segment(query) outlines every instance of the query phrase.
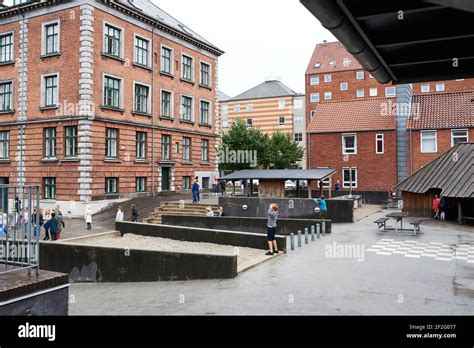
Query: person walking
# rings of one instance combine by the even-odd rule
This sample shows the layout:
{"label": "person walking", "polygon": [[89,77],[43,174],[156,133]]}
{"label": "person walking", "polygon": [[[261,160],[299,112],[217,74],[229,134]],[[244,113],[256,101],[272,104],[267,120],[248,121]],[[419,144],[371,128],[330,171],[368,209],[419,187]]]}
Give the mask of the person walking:
{"label": "person walking", "polygon": [[439,219],[439,206],[440,200],[438,196],[439,195],[435,195],[433,201],[433,207],[434,215],[433,219]]}
{"label": "person walking", "polygon": [[138,220],[138,215],[139,215],[135,204],[132,204],[131,209],[132,209],[131,212],[131,221],[133,222],[137,222]]}
{"label": "person walking", "polygon": [[218,192],[217,189],[218,184],[218,180],[216,176],[214,175],[212,178],[212,196],[217,196]]}
{"label": "person walking", "polygon": [[197,204],[199,201],[199,195],[200,187],[197,181],[197,180],[193,183],[192,188],[192,198],[193,204]]}
{"label": "person walking", "polygon": [[51,239],[52,241],[56,241],[57,240],[58,224],[58,220],[56,219],[56,215],[54,211],[53,211],[51,215],[51,219],[45,224],[45,228],[48,229],[51,235]]}
{"label": "person walking", "polygon": [[117,209],[116,218],[115,222],[123,222],[124,218],[124,214],[123,210],[121,206],[120,205]]}
{"label": "person walking", "polygon": [[319,202],[320,208],[320,214],[322,219],[326,219],[327,217],[327,211],[328,211],[327,207],[327,203],[323,194],[320,198]]}
{"label": "person walking", "polygon": [[62,229],[66,227],[64,222],[62,214],[56,210],[57,211],[53,211],[55,215],[54,219],[55,218],[58,226],[56,236],[56,240],[58,240],[60,239],[60,235],[62,231]]}
{"label": "person walking", "polygon": [[91,206],[87,206],[84,218],[87,225],[87,230],[91,230],[92,228],[92,211],[90,207]]}
{"label": "person walking", "polygon": [[446,211],[446,203],[444,197],[441,196],[439,202],[439,208],[440,216],[440,220],[444,221],[446,219],[445,215]]}
{"label": "person walking", "polygon": [[279,254],[276,238],[277,221],[279,214],[279,208],[277,204],[273,203],[270,207],[267,213],[267,238],[269,250],[265,255],[269,256],[273,256],[275,254]]}
{"label": "person walking", "polygon": [[335,185],[335,191],[337,192],[341,191],[341,186],[340,181],[337,181]]}
{"label": "person walking", "polygon": [[[38,212],[37,207],[35,206],[31,216],[31,220],[33,224],[34,234],[34,239],[36,240],[38,234],[40,239],[41,237],[41,229],[44,223],[44,221],[42,209]],[[39,222],[37,218],[37,217],[37,213],[39,213]]]}
{"label": "person walking", "polygon": [[226,195],[226,181],[222,179],[220,180],[220,184],[221,192],[222,196]]}
{"label": "person walking", "polygon": [[46,225],[52,217],[51,215],[51,211],[48,209],[45,210],[44,218],[44,222],[45,236],[43,240],[49,240],[50,238],[49,234],[49,230],[46,226],[48,225]]}

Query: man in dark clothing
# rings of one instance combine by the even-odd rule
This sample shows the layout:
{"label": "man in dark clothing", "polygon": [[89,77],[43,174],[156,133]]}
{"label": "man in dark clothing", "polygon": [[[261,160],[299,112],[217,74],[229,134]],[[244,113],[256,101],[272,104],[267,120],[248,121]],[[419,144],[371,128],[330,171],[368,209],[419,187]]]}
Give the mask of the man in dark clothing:
{"label": "man in dark clothing", "polygon": [[55,218],[57,222],[58,228],[56,236],[56,240],[59,240],[60,238],[60,233],[62,232],[62,228],[65,228],[65,224],[63,220],[61,212],[57,211],[56,210],[54,219]]}
{"label": "man in dark clothing", "polygon": [[58,226],[58,221],[56,218],[56,214],[53,212],[51,215],[51,219],[45,224],[45,228],[48,229],[51,235],[51,239],[52,241],[56,241],[57,240]]}
{"label": "man in dark clothing", "polygon": [[131,219],[132,222],[137,222],[138,220],[138,212],[135,205],[133,204],[131,208],[132,208],[132,212]]}
{"label": "man in dark clothing", "polygon": [[221,192],[222,196],[226,195],[226,181],[221,179],[220,182]]}
{"label": "man in dark clothing", "polygon": [[197,181],[195,181],[192,186],[192,198],[193,204],[195,204],[199,202],[199,195],[200,187]]}

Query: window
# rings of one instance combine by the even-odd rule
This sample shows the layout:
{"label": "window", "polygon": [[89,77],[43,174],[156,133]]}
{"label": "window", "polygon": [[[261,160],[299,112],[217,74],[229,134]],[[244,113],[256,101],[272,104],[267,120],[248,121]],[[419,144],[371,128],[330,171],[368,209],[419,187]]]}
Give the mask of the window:
{"label": "window", "polygon": [[436,153],[437,151],[437,132],[435,131],[423,131],[420,133],[421,143],[421,153]]}
{"label": "window", "polygon": [[228,104],[224,103],[222,104],[221,105],[221,112],[223,116],[227,116],[228,114]]}
{"label": "window", "polygon": [[104,76],[104,106],[115,108],[120,108],[120,90],[121,80],[119,79],[108,76]]}
{"label": "window", "polygon": [[302,142],[303,140],[303,134],[301,133],[295,133],[294,136],[294,140],[297,142]]}
{"label": "window", "polygon": [[207,140],[202,140],[201,147],[201,161],[204,162],[208,162],[209,160],[209,141]]}
{"label": "window", "polygon": [[246,111],[249,112],[253,112],[253,104],[251,103],[247,103],[246,106]]}
{"label": "window", "polygon": [[69,127],[65,127],[65,157],[76,157],[77,155],[77,127],[75,126],[67,126]]}
{"label": "window", "polygon": [[117,158],[118,156],[118,129],[108,128],[106,130],[106,157],[109,158]]}
{"label": "window", "polygon": [[280,116],[278,122],[279,126],[283,126],[285,125],[285,121],[286,121],[284,116]]}
{"label": "window", "polygon": [[283,99],[282,99],[278,101],[278,109],[281,110],[285,109],[286,105],[286,101]]}
{"label": "window", "polygon": [[58,91],[58,75],[50,75],[48,76],[44,76],[43,79],[43,101],[42,106],[45,107],[53,107],[57,106],[59,100]]}
{"label": "window", "polygon": [[361,80],[365,79],[365,75],[364,71],[357,71],[356,74],[356,78],[357,80]]}
{"label": "window", "polygon": [[384,135],[382,134],[377,134],[376,137],[376,154],[383,154],[384,152]]}
{"label": "window", "polygon": [[136,159],[139,160],[145,160],[146,158],[147,137],[147,132],[136,132]]}
{"label": "window", "polygon": [[47,177],[43,179],[43,183],[44,199],[55,199],[56,197],[56,178],[52,177]]}
{"label": "window", "polygon": [[182,77],[184,80],[193,81],[193,58],[185,55],[182,55]]}
{"label": "window", "polygon": [[340,90],[343,91],[347,91],[348,89],[348,83],[346,82],[342,82],[344,83],[340,83]]}
{"label": "window", "polygon": [[436,92],[444,92],[445,90],[445,83],[437,83],[436,86]]}
{"label": "window", "polygon": [[182,99],[182,112],[181,119],[183,120],[192,122],[193,120],[193,98],[185,96],[183,96]]}
{"label": "window", "polygon": [[469,140],[468,134],[468,130],[452,130],[451,133],[451,144],[453,147],[460,143],[464,142],[468,142]]}
{"label": "window", "polygon": [[170,155],[171,151],[170,150],[171,143],[171,139],[170,135],[162,135],[162,160],[170,160]]}
{"label": "window", "polygon": [[234,107],[234,112],[237,113],[241,111],[241,109],[240,104],[235,104]]}
{"label": "window", "polygon": [[56,156],[56,128],[45,128],[44,131],[44,154],[45,158],[55,158]]}
{"label": "window", "polygon": [[182,189],[185,190],[190,190],[191,188],[191,177],[189,176],[184,176],[183,178],[182,185]]}
{"label": "window", "polygon": [[210,79],[211,74],[210,65],[206,63],[201,62],[200,77],[200,81],[201,85],[209,87],[210,86],[211,78]]}
{"label": "window", "polygon": [[210,119],[210,103],[206,101],[201,101],[200,104],[200,123],[205,125],[209,125],[211,124]]}
{"label": "window", "polygon": [[352,154],[356,154],[357,152],[357,138],[355,134],[348,134],[342,136],[343,148],[343,155]]}
{"label": "window", "polygon": [[147,178],[145,177],[136,177],[136,192],[146,192],[146,186]]}
{"label": "window", "polygon": [[356,91],[356,94],[357,98],[363,98],[365,95],[365,91],[362,89],[360,89]]}
{"label": "window", "polygon": [[303,109],[304,107],[304,99],[295,99],[294,102],[294,109]]}
{"label": "window", "polygon": [[58,53],[60,52],[59,27],[59,22],[53,22],[55,23],[44,24],[43,29],[43,44],[42,55],[46,55]]}
{"label": "window", "polygon": [[135,46],[134,59],[135,63],[144,66],[148,67],[150,65],[149,40],[142,38],[138,36],[135,36]]}
{"label": "window", "polygon": [[202,180],[202,188],[205,189],[209,189],[210,187],[210,177],[203,177]]}
{"label": "window", "polygon": [[319,103],[320,99],[320,97],[319,93],[312,93],[310,97],[311,97],[311,102],[314,103]]}
{"label": "window", "polygon": [[425,84],[421,86],[421,92],[424,93],[429,93],[430,91],[430,86],[429,84]]}
{"label": "window", "polygon": [[122,44],[121,43],[121,29],[115,27],[105,23],[104,30],[104,53],[113,56],[117,57],[121,57]]}
{"label": "window", "polygon": [[246,120],[246,124],[248,128],[252,128],[253,126],[253,119],[251,118],[247,118]]}
{"label": "window", "polygon": [[149,101],[149,87],[144,85],[136,84],[135,85],[135,100],[134,104],[135,112],[143,113],[147,113],[146,114],[150,112]]}
{"label": "window", "polygon": [[13,33],[10,33],[6,34],[0,35],[0,63],[12,62],[13,60]]}
{"label": "window", "polygon": [[378,89],[376,88],[370,88],[369,93],[370,97],[377,97],[378,95]]}
{"label": "window", "polygon": [[385,91],[386,97],[395,97],[396,95],[396,87],[386,87],[386,90]]}
{"label": "window", "polygon": [[183,160],[186,161],[191,161],[191,138],[187,137],[184,137],[183,140]]}
{"label": "window", "polygon": [[4,160],[9,159],[9,132],[7,131],[3,131],[1,132],[0,133],[0,159]]}
{"label": "window", "polygon": [[172,105],[172,93],[168,91],[162,91],[161,94],[161,116],[167,118],[173,118]]}
{"label": "window", "polygon": [[161,72],[169,74],[173,74],[172,64],[173,62],[173,50],[169,48],[165,47],[162,47],[161,52]]}
{"label": "window", "polygon": [[320,84],[320,80],[319,76],[311,76],[310,79],[310,85],[313,86],[318,85]]}
{"label": "window", "polygon": [[324,76],[324,82],[326,83],[330,83],[332,80],[332,76],[329,74],[325,75]]}
{"label": "window", "polygon": [[357,188],[357,179],[358,177],[357,172],[357,168],[343,168],[343,188],[350,188],[351,186],[351,182],[353,188]]}
{"label": "window", "polygon": [[331,100],[332,98],[332,92],[325,92],[324,95],[324,99],[327,100]]}
{"label": "window", "polygon": [[303,116],[294,116],[294,125],[299,126],[304,125],[304,120]]}
{"label": "window", "polygon": [[117,194],[118,192],[118,178],[106,178],[106,182],[105,193],[108,194]]}
{"label": "window", "polygon": [[8,111],[12,110],[13,88],[13,82],[2,82],[4,83],[0,83],[0,112],[4,111]]}

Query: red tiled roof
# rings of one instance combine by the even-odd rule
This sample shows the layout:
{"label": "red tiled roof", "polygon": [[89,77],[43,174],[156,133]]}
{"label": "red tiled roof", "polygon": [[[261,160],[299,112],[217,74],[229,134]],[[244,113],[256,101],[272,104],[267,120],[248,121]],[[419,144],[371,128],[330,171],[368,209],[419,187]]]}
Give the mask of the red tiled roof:
{"label": "red tiled roof", "polygon": [[[363,69],[359,63],[345,48],[340,42],[330,42],[332,43],[321,44],[317,44],[307,69],[306,74],[313,74],[354,70]],[[314,67],[317,63],[321,64],[319,68]],[[335,66],[330,65],[331,62],[336,62]]]}
{"label": "red tiled roof", "polygon": [[469,127],[474,127],[474,91],[472,92],[440,93],[425,95],[418,95],[413,97],[412,116],[408,123],[408,129],[435,129],[446,128]]}
{"label": "red tiled roof", "polygon": [[373,98],[369,99],[361,99],[320,103],[315,110],[313,119],[308,128],[308,133],[328,133],[347,132],[377,130],[392,130],[396,129],[395,115],[393,107],[395,104],[395,98]]}

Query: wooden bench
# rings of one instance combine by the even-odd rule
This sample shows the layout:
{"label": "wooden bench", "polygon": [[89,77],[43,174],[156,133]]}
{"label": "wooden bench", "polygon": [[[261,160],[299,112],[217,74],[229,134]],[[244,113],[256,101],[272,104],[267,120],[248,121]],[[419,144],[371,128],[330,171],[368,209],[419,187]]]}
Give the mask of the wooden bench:
{"label": "wooden bench", "polygon": [[416,219],[411,222],[410,221],[410,225],[413,225],[414,231],[414,233],[415,235],[418,234],[416,233],[421,231],[420,224],[421,226],[421,220]]}
{"label": "wooden bench", "polygon": [[373,222],[376,223],[378,226],[379,231],[383,226],[384,232],[386,229],[386,222],[390,219],[388,218],[381,218]]}
{"label": "wooden bench", "polygon": [[462,216],[463,224],[466,224],[466,220],[474,221],[474,217],[463,216],[463,218]]}

